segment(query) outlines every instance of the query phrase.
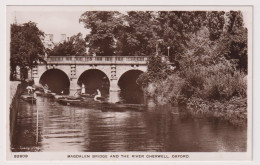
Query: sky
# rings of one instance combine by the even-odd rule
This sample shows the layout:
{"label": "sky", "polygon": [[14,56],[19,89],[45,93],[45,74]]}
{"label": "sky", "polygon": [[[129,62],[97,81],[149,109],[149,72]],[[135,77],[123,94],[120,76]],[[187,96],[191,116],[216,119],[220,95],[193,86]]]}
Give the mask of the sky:
{"label": "sky", "polygon": [[[71,37],[69,36],[75,35],[81,32],[84,36],[90,32],[90,30],[85,28],[83,24],[79,23],[79,19],[82,14],[86,11],[95,10],[116,10],[121,12],[125,12],[127,10],[151,10],[151,8],[137,7],[132,8],[128,7],[114,7],[110,6],[105,8],[101,7],[96,8],[91,6],[8,6],[7,11],[7,21],[9,25],[13,23],[16,16],[17,23],[25,23],[31,21],[37,23],[38,28],[47,34],[54,34],[54,42],[59,42],[61,38],[61,34],[66,34],[66,37]],[[169,9],[174,10],[199,10],[194,7],[190,8],[183,8],[179,6],[174,6],[170,8],[155,7],[152,9],[160,10],[164,9],[169,10]],[[251,20],[246,18],[250,18],[250,13],[243,9],[242,11],[244,18],[245,26],[248,27],[252,24]],[[230,11],[230,7],[221,7],[219,10],[226,11]],[[211,8],[209,7],[204,8],[202,6],[200,10],[211,10]],[[217,8],[213,6],[212,10],[218,10]],[[236,10],[236,8],[232,7],[233,10]],[[241,8],[238,9],[241,10]]]}
{"label": "sky", "polygon": [[37,27],[41,30],[46,34],[53,34],[54,36],[54,42],[58,42],[61,38],[61,34],[66,34],[66,37],[71,37],[69,36],[75,35],[81,32],[84,36],[89,33],[89,30],[85,28],[83,24],[78,22],[80,17],[84,12],[83,10],[75,10],[67,11],[66,9],[62,10],[56,10],[56,9],[51,7],[50,9],[44,10],[40,9],[36,10],[35,8],[32,10],[26,10],[21,8],[17,8],[11,11],[8,20],[13,24],[16,16],[17,24],[24,23],[31,21],[37,23]]}

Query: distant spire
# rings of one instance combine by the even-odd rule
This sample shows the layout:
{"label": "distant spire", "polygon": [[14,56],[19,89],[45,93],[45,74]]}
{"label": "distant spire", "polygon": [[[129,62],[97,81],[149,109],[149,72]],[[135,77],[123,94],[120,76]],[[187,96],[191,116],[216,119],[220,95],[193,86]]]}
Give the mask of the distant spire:
{"label": "distant spire", "polygon": [[16,11],[15,12],[14,24],[17,24]]}

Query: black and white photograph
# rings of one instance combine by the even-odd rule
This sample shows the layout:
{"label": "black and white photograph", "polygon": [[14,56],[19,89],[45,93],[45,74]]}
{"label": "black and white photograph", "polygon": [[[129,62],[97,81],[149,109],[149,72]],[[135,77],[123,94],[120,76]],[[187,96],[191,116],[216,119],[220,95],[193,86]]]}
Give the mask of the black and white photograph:
{"label": "black and white photograph", "polygon": [[[8,160],[74,160],[149,160],[172,161],[177,159],[181,161],[198,160],[193,154],[210,154],[210,157],[203,156],[204,160],[223,160],[218,154],[222,154],[224,160],[250,160],[252,148],[252,23],[252,6],[182,7],[173,6],[163,7],[122,7],[60,6],[18,6],[7,6],[6,19],[7,41],[6,45],[7,75],[7,100],[6,115],[7,123],[6,147]],[[232,155],[225,157],[224,153]]]}

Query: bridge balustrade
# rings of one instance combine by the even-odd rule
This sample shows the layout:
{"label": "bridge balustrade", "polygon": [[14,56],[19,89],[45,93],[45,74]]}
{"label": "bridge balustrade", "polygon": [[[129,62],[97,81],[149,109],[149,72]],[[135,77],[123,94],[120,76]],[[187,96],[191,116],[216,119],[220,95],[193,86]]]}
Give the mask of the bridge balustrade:
{"label": "bridge balustrade", "polygon": [[109,64],[112,63],[116,63],[121,64],[119,63],[126,64],[133,64],[131,63],[138,64],[146,64],[147,58],[146,56],[101,56],[103,57],[99,56],[51,56],[44,59],[50,64],[51,63],[61,63],[65,64],[78,63],[95,63],[99,64],[105,63]]}

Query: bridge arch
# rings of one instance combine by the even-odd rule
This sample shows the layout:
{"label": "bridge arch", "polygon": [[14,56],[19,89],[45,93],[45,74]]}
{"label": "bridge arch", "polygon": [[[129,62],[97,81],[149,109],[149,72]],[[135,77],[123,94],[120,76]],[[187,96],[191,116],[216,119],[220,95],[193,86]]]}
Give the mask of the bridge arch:
{"label": "bridge arch", "polygon": [[141,88],[142,87],[138,85],[136,81],[138,78],[144,71],[136,69],[132,69],[125,72],[119,77],[118,84],[119,88],[121,89],[120,96],[120,97],[124,99],[121,101],[128,103],[143,103],[144,99],[144,94]]}
{"label": "bridge arch", "polygon": [[134,90],[139,89],[139,85],[136,82],[136,81],[140,75],[144,72],[143,70],[135,69],[132,69],[128,70],[121,74],[118,80],[118,86],[119,86],[121,90]]}
{"label": "bridge arch", "polygon": [[83,83],[85,85],[86,93],[92,94],[96,92],[97,89],[101,90],[102,93],[108,94],[109,90],[110,84],[109,78],[105,72],[99,69],[88,69],[84,71],[83,71],[78,78],[77,83],[78,86],[82,86]]}
{"label": "bridge arch", "polygon": [[64,94],[68,94],[70,89],[70,80],[68,76],[63,70],[58,69],[54,68],[56,69],[49,69],[44,72],[43,73],[40,77],[39,83],[43,85],[47,84],[50,90],[54,92],[59,94],[63,92]]}

